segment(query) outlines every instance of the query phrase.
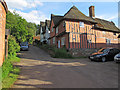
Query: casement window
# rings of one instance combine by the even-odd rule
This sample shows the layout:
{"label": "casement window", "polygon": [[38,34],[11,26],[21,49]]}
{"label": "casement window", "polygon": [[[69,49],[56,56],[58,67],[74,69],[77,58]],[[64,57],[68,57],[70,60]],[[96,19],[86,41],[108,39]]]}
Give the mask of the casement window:
{"label": "casement window", "polygon": [[113,35],[116,35],[116,33],[113,33]]}
{"label": "casement window", "polygon": [[111,40],[110,39],[106,39],[106,44],[110,45],[111,44]]}
{"label": "casement window", "polygon": [[104,31],[101,32],[104,34],[106,34],[106,32]]}
{"label": "casement window", "polygon": [[58,32],[58,27],[56,27],[56,35]]}
{"label": "casement window", "polygon": [[76,38],[74,37],[71,39],[76,40]]}
{"label": "casement window", "polygon": [[61,45],[65,45],[65,38],[64,36],[61,40]]}
{"label": "casement window", "polygon": [[55,44],[55,36],[53,39],[53,44]]}
{"label": "casement window", "polygon": [[92,43],[92,40],[90,39],[86,41],[89,43]]}
{"label": "casement window", "polygon": [[64,22],[63,25],[63,27],[66,27],[66,22]]}
{"label": "casement window", "polygon": [[52,31],[53,33],[54,29],[52,26]]}
{"label": "casement window", "polygon": [[81,27],[84,27],[84,22],[79,22],[79,26]]}

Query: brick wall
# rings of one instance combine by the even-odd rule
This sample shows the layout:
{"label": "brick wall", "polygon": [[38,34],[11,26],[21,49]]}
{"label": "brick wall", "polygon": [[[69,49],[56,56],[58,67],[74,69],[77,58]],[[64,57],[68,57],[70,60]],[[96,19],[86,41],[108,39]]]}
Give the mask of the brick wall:
{"label": "brick wall", "polygon": [[5,31],[6,17],[6,13],[5,9],[1,3],[0,1],[0,66],[1,66],[4,60],[5,56]]}
{"label": "brick wall", "polygon": [[[64,34],[64,35],[57,38],[57,44],[56,44],[58,48],[58,41],[60,41],[60,47],[62,48],[64,46],[68,49],[69,47],[69,41],[68,37],[69,39],[69,34]],[[65,38],[65,42],[64,40],[65,45],[62,45],[61,46],[62,38]]]}

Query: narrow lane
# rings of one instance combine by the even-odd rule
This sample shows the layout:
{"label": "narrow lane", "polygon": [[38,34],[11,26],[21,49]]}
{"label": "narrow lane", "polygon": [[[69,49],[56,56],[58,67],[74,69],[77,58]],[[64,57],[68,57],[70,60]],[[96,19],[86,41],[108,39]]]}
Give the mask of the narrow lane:
{"label": "narrow lane", "polygon": [[21,62],[17,64],[21,69],[21,72],[19,77],[12,88],[117,88],[118,86],[118,66],[116,63],[112,62],[100,63],[102,62],[91,62],[90,60],[86,59],[58,59],[52,58],[45,52],[39,48],[31,45],[29,51],[22,51],[20,56],[21,58]]}

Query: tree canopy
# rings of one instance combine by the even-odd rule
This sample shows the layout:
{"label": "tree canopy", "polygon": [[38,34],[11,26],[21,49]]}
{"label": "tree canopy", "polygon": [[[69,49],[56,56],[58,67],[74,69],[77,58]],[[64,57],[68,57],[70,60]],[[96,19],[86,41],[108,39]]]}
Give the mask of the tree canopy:
{"label": "tree canopy", "polygon": [[6,28],[9,29],[10,29],[10,34],[15,37],[18,42],[23,42],[27,41],[31,43],[32,43],[32,42],[33,38],[32,40],[33,36],[35,36],[35,32],[37,31],[37,25],[34,23],[28,22],[18,14],[14,11],[12,14],[9,10],[6,16]]}

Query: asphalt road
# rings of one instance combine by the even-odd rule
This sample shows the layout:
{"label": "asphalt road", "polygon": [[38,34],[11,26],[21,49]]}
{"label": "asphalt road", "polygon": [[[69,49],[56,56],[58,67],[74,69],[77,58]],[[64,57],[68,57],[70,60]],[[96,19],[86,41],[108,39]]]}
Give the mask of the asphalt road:
{"label": "asphalt road", "polygon": [[92,62],[88,59],[58,59],[52,58],[45,52],[39,48],[31,45],[29,51],[23,51],[20,53],[21,61],[22,62],[16,64],[21,68],[21,72],[19,77],[12,88],[118,88],[118,64],[112,61],[103,63],[101,62]]}

